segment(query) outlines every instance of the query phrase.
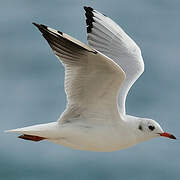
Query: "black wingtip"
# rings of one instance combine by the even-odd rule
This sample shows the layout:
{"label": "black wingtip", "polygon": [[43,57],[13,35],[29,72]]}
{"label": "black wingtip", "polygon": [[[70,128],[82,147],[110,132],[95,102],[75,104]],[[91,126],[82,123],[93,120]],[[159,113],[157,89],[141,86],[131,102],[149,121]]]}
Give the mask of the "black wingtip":
{"label": "black wingtip", "polygon": [[85,15],[86,17],[87,31],[87,33],[91,33],[92,31],[93,26],[93,22],[95,22],[93,18],[94,16],[93,12],[93,8],[84,6],[84,10],[86,11]]}
{"label": "black wingtip", "polygon": [[39,24],[38,24],[34,22],[31,23],[37,27],[39,27]]}
{"label": "black wingtip", "polygon": [[47,30],[47,26],[42,24],[38,24],[34,22],[31,23],[36,26],[42,33],[46,30]]}
{"label": "black wingtip", "polygon": [[84,10],[87,12],[88,11],[93,11],[93,8],[91,7],[84,6]]}

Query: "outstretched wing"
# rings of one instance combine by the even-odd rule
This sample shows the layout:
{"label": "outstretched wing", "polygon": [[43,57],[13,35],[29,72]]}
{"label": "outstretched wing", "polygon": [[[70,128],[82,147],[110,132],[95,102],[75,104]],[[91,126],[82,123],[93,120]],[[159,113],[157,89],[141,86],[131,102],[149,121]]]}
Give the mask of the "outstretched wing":
{"label": "outstretched wing", "polygon": [[88,37],[87,36],[89,46],[92,47],[97,50],[104,54],[110,58],[120,66],[124,71],[126,75],[126,80],[122,83],[119,94],[119,109],[121,113],[125,114],[125,105],[126,97],[130,88],[143,72],[144,70],[144,63],[142,58],[140,49],[132,39],[113,21],[111,19],[95,10],[94,10],[90,7],[84,7],[85,11]]}
{"label": "outstretched wing", "polygon": [[65,90],[67,97],[67,107],[60,119],[68,119],[67,116],[72,115],[76,118],[79,114],[83,112],[87,116],[93,113],[97,114],[118,112],[117,101],[117,97],[119,89],[125,77],[124,71],[114,62],[109,58],[105,56],[101,53],[91,48],[79,41],[73,38],[66,34],[48,27],[44,25],[41,25],[34,23],[42,33],[42,34],[49,44],[55,54],[60,60],[63,64],[65,68]]}

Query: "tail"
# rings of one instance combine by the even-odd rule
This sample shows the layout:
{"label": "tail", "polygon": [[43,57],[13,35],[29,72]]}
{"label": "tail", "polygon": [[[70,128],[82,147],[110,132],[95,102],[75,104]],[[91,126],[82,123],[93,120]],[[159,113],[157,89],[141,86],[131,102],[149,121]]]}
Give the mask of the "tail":
{"label": "tail", "polygon": [[37,142],[43,140],[49,140],[57,138],[59,136],[58,129],[59,129],[58,122],[51,122],[53,123],[42,124],[31,126],[26,127],[22,128],[20,128],[4,131],[6,132],[10,132],[23,134],[17,137],[25,140],[29,140]]}

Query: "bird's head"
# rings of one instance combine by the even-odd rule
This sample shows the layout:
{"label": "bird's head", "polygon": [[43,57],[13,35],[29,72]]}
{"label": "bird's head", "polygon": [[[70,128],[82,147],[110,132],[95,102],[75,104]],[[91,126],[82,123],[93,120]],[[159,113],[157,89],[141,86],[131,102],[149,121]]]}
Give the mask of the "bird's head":
{"label": "bird's head", "polygon": [[163,137],[172,138],[170,139],[175,139],[177,138],[173,135],[164,131],[159,124],[155,121],[151,119],[141,118],[140,117],[137,121],[137,127],[136,125],[137,130],[136,131],[138,135],[138,136],[142,137],[142,140],[147,140],[153,138],[162,136]]}

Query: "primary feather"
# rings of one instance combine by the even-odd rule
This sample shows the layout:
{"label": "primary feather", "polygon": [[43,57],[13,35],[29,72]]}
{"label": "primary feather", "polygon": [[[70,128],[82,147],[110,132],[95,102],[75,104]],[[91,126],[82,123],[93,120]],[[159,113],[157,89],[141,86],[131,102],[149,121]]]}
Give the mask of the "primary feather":
{"label": "primary feather", "polygon": [[121,27],[108,17],[95,10],[90,7],[84,7],[85,11],[88,37],[87,35],[87,37],[89,46],[90,46],[99,51],[110,58],[120,66],[124,71],[126,75],[126,79],[125,80],[121,86],[119,93],[119,111],[123,114],[125,115],[126,111],[125,110],[125,104],[127,95],[129,90],[134,83],[144,71],[144,63],[142,57],[140,48],[137,45],[122,29]]}
{"label": "primary feather", "polygon": [[125,77],[125,75],[121,67],[109,58],[96,50],[78,41],[66,34],[61,32],[61,33],[53,29],[43,25],[39,25],[34,23],[39,29],[44,37],[48,42],[52,49],[55,54],[63,64],[65,68],[65,90],[67,97],[67,107],[60,119],[62,123],[64,119],[70,119],[67,117],[77,117],[78,114],[84,114],[84,119],[86,119],[89,114],[93,113],[100,114],[103,112],[109,113],[109,109],[114,109],[114,113],[118,113],[117,99],[118,95],[119,89]]}

